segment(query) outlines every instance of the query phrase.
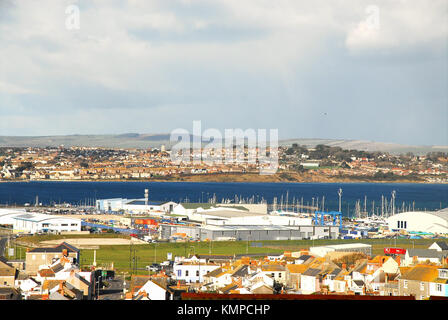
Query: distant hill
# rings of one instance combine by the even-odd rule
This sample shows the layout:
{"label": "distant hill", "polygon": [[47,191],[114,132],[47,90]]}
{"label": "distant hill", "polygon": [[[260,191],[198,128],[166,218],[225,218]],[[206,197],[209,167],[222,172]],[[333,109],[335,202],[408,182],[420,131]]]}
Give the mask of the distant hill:
{"label": "distant hill", "polygon": [[[173,145],[170,141],[170,134],[150,134],[126,133],[115,135],[70,135],[48,136],[0,136],[0,147],[56,147],[62,145],[66,147],[77,146],[112,148],[160,148],[162,144],[169,148]],[[429,152],[436,151],[448,152],[448,146],[417,146],[359,140],[329,139],[290,139],[278,141],[281,146],[290,146],[294,143],[311,147],[321,144],[332,146],[338,146],[344,149],[352,149],[368,151],[381,151],[396,154],[410,152],[417,154],[425,154]]]}
{"label": "distant hill", "polygon": [[422,154],[426,154],[429,152],[448,152],[448,146],[433,146],[405,145],[393,143],[377,142],[374,141],[358,140],[330,139],[292,139],[288,140],[283,140],[279,142],[281,145],[286,146],[291,145],[295,143],[309,147],[313,147],[319,144],[322,144],[335,147],[339,147],[350,150],[360,150],[372,152],[377,151],[388,152],[392,154],[399,154],[411,152],[417,155]]}

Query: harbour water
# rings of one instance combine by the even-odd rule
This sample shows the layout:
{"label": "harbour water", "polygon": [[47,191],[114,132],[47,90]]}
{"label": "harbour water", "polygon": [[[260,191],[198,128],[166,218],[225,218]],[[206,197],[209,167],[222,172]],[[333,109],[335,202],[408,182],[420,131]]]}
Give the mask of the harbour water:
{"label": "harbour water", "polygon": [[341,203],[341,210],[344,216],[352,216],[355,212],[356,202],[369,213],[380,211],[382,201],[390,205],[392,198],[392,192],[395,191],[395,204],[396,212],[410,209],[421,210],[437,210],[448,206],[448,184],[357,183],[241,183],[173,182],[62,182],[33,181],[31,182],[16,182],[0,183],[0,205],[21,206],[27,204],[34,205],[37,197],[39,203],[46,205],[69,203],[73,205],[93,205],[96,199],[113,198],[144,198],[144,189],[149,189],[149,197],[151,201],[200,202],[207,202],[214,198],[218,203],[223,201],[234,202],[256,202],[265,201],[270,204],[275,201],[285,208],[287,203],[291,209],[293,204],[314,205],[326,211],[339,210],[339,199],[338,190],[342,188]]}

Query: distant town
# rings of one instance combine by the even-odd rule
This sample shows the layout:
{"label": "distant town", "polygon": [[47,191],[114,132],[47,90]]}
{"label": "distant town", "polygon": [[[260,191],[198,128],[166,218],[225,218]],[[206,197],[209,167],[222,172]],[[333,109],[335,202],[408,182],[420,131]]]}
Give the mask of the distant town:
{"label": "distant town", "polygon": [[[178,181],[216,181],[229,182],[233,181],[272,182],[354,182],[358,181],[375,182],[411,182],[448,183],[448,154],[441,152],[431,152],[424,155],[415,155],[411,153],[396,155],[383,152],[371,152],[356,150],[347,150],[337,147],[318,145],[313,148],[293,144],[289,146],[281,146],[278,150],[278,171],[272,175],[259,175],[261,163],[247,163],[248,151],[247,146],[241,159],[232,163],[226,163],[210,161],[197,164],[192,162],[172,163],[170,155],[171,151],[165,149],[164,144],[159,148],[137,149],[113,149],[89,147],[77,147],[17,148],[0,147],[0,181],[60,180],[69,181],[129,180]],[[213,154],[206,154],[213,160]],[[223,155],[227,150],[222,150]],[[235,153],[235,149],[229,151]]]}

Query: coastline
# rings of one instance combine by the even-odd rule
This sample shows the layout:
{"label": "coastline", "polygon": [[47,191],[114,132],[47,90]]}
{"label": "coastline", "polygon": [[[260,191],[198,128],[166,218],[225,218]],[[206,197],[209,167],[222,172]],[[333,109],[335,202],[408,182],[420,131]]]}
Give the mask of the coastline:
{"label": "coastline", "polygon": [[387,180],[354,179],[346,178],[339,179],[335,178],[326,178],[322,179],[318,177],[313,177],[313,179],[282,179],[278,177],[266,178],[257,179],[254,177],[246,177],[242,175],[235,179],[231,179],[227,176],[221,176],[200,175],[196,176],[188,176],[164,179],[163,178],[141,179],[90,179],[68,180],[41,179],[37,180],[0,180],[0,183],[18,183],[41,182],[179,182],[202,183],[210,182],[211,183],[348,183],[375,183],[379,184],[383,183],[402,184],[448,184],[448,182],[433,182],[418,180],[407,179]]}

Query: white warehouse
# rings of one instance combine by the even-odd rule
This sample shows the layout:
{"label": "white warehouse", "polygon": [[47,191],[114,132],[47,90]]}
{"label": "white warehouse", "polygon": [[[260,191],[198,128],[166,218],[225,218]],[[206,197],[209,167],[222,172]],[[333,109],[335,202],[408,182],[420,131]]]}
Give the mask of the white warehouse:
{"label": "white warehouse", "polygon": [[13,225],[15,220],[14,218],[17,216],[21,215],[26,214],[26,210],[22,209],[8,209],[10,208],[5,209],[1,208],[3,209],[0,209],[0,225]]}
{"label": "white warehouse", "polygon": [[448,208],[437,211],[421,211],[417,212],[413,211],[396,214],[386,219],[390,230],[404,230],[410,232],[424,232],[442,234],[448,234]]}
{"label": "white warehouse", "polygon": [[81,219],[59,217],[61,216],[54,216],[45,214],[31,213],[24,213],[20,215],[16,215],[13,219],[13,228],[14,232],[19,233],[33,233],[44,232],[53,233],[75,231],[81,231]]}

